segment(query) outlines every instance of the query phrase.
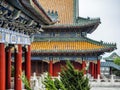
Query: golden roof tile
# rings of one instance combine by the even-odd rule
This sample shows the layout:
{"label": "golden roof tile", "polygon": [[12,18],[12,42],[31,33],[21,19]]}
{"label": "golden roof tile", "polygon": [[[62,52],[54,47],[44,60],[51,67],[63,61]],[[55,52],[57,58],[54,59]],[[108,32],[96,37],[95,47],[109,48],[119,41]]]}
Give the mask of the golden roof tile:
{"label": "golden roof tile", "polygon": [[50,9],[50,11],[54,10],[52,11],[57,11],[58,12],[59,20],[60,20],[58,24],[72,24],[73,22],[74,10],[73,12],[74,8],[74,0],[37,0],[39,1],[41,5],[46,11],[47,13]]}
{"label": "golden roof tile", "polygon": [[66,41],[67,42],[62,41],[60,42],[56,41],[48,42],[45,41],[41,42],[33,42],[31,46],[33,47],[31,47],[32,51],[44,51],[45,50],[50,51],[59,50],[57,51],[66,50],[93,50],[106,48],[104,47],[106,46],[94,44],[89,42],[83,41],[72,42]]}

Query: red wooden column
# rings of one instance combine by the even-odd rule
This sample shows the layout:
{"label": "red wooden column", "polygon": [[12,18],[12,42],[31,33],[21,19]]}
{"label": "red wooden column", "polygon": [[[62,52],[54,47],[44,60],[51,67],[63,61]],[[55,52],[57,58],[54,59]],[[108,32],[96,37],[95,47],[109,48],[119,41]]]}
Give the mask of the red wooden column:
{"label": "red wooden column", "polygon": [[94,64],[94,79],[97,79],[97,64]]}
{"label": "red wooden column", "polygon": [[12,48],[8,47],[6,49],[6,89],[11,89],[11,49]]}
{"label": "red wooden column", "polygon": [[94,69],[94,63],[92,61],[91,64],[92,62],[91,67],[92,67],[91,70],[91,76],[95,77],[94,76],[94,71],[95,67]]}
{"label": "red wooden column", "polygon": [[94,62],[94,76],[93,76],[95,80],[96,70],[96,64]]}
{"label": "red wooden column", "polygon": [[28,80],[30,81],[31,73],[31,46],[29,44],[26,48],[25,55],[25,74]]}
{"label": "red wooden column", "polygon": [[15,90],[22,90],[22,82],[20,78],[22,71],[22,45],[18,44],[20,45],[16,46],[15,53],[15,81],[14,85],[15,87],[14,86]]}
{"label": "red wooden column", "polygon": [[4,43],[0,43],[0,90],[6,90],[5,87],[5,48]]}
{"label": "red wooden column", "polygon": [[85,62],[83,59],[82,64],[82,69],[84,73],[85,75],[86,73],[85,65],[86,67]]}
{"label": "red wooden column", "polygon": [[100,75],[100,60],[97,60],[97,74]]}
{"label": "red wooden column", "polygon": [[89,74],[92,74],[92,62],[90,62],[89,69]]}
{"label": "red wooden column", "polygon": [[53,62],[54,61],[50,60],[49,65],[49,73],[51,77],[53,74]]}

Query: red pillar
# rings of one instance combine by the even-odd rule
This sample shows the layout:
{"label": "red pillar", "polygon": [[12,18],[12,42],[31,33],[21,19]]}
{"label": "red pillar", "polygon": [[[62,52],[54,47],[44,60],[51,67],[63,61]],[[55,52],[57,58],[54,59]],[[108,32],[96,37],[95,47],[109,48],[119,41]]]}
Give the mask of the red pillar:
{"label": "red pillar", "polygon": [[94,76],[93,76],[95,80],[96,69],[96,65],[94,63]]}
{"label": "red pillar", "polygon": [[94,64],[94,79],[97,79],[97,64]]}
{"label": "red pillar", "polygon": [[5,48],[4,43],[0,43],[0,90],[6,90],[5,87]]}
{"label": "red pillar", "polygon": [[97,60],[97,74],[100,75],[100,60]]}
{"label": "red pillar", "polygon": [[54,61],[50,60],[49,65],[49,73],[51,77],[53,74],[53,62]]}
{"label": "red pillar", "polygon": [[22,82],[20,78],[20,77],[22,73],[22,45],[19,44],[17,48],[16,47],[15,58],[15,81],[14,86],[15,84],[15,90],[22,90]]}
{"label": "red pillar", "polygon": [[90,62],[89,69],[89,74],[92,74],[92,62]]}
{"label": "red pillar", "polygon": [[7,48],[6,49],[6,89],[11,89],[11,48],[9,47]]}
{"label": "red pillar", "polygon": [[26,46],[25,57],[25,74],[28,80],[29,81],[30,81],[31,71],[31,48],[29,44],[27,48]]}
{"label": "red pillar", "polygon": [[86,73],[85,65],[86,67],[85,62],[83,59],[82,64],[82,69],[84,73],[85,75]]}
{"label": "red pillar", "polygon": [[92,64],[91,68],[92,66],[91,73],[91,74],[94,78],[94,63],[92,62],[91,66]]}

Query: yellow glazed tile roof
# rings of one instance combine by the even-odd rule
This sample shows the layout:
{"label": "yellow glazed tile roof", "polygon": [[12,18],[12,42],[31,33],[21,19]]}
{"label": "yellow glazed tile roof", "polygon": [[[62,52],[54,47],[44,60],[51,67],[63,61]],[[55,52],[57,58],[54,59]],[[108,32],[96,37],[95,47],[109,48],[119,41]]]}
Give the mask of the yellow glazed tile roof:
{"label": "yellow glazed tile roof", "polygon": [[73,12],[74,6],[73,7],[74,3],[74,0],[38,0],[43,8],[46,10],[47,13],[48,10],[53,11],[51,10],[56,11],[58,12],[59,20],[60,20],[59,24],[72,24],[73,22],[73,18],[74,10]]}
{"label": "yellow glazed tile roof", "polygon": [[59,50],[57,51],[61,50],[59,51],[66,50],[95,50],[93,49],[97,50],[95,49],[101,49],[105,47],[106,46],[94,44],[89,42],[82,41],[76,42],[66,42],[68,41],[64,42],[59,42],[55,41],[49,42],[42,41],[44,42],[33,42],[31,46],[33,47],[31,47],[32,51],[43,51],[47,50],[45,51]]}

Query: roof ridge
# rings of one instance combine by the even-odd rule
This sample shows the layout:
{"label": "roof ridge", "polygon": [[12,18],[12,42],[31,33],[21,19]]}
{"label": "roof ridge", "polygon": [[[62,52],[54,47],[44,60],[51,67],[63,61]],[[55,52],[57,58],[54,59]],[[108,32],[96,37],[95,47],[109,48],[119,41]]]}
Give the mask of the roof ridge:
{"label": "roof ridge", "polygon": [[85,41],[86,40],[91,43],[98,45],[102,45],[108,47],[110,46],[111,48],[111,46],[116,47],[116,42],[115,44],[113,43],[106,43],[102,41],[97,41],[86,37],[82,37],[78,38],[79,37],[74,38],[76,37],[72,38],[74,37],[64,38],[60,37],[62,38],[58,37],[59,38],[55,37],[57,38],[52,37],[48,38],[50,37],[47,38],[42,39],[44,38],[42,38],[40,41],[40,38],[35,38],[34,40],[35,42],[46,41]]}
{"label": "roof ridge", "polygon": [[94,21],[95,20],[100,21],[100,18],[99,17],[95,18],[86,17],[88,18],[81,17],[77,17],[76,20],[83,20],[90,21]]}
{"label": "roof ridge", "polygon": [[61,37],[47,37],[45,38],[40,38],[42,39],[38,38],[34,38],[34,41],[38,42],[43,41],[84,41],[85,39],[86,38],[80,37],[81,38],[76,37],[72,38],[74,37],[69,37],[65,38]]}
{"label": "roof ridge", "polygon": [[85,37],[83,37],[87,40],[88,40],[92,43],[96,44],[103,45],[107,47],[107,46],[110,47],[116,47],[116,43],[108,43],[104,42],[101,40],[102,41],[98,41]]}

